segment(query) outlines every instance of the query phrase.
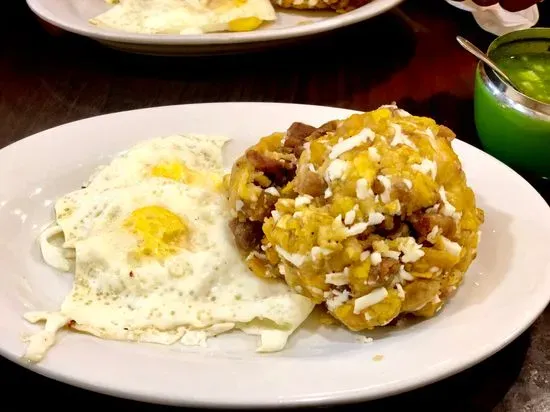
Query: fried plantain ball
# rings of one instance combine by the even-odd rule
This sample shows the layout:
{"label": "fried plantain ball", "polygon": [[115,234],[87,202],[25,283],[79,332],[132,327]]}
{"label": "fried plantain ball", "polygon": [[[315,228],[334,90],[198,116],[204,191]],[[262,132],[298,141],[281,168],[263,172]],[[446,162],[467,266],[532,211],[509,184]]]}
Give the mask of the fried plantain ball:
{"label": "fried plantain ball", "polygon": [[276,133],[262,139],[235,163],[227,182],[230,203],[235,217],[231,224],[237,243],[252,271],[262,277],[281,277],[298,292],[323,305],[331,315],[351,330],[358,331],[386,325],[403,316],[431,317],[437,313],[457,288],[476,254],[483,211],[477,207],[473,191],[468,186],[460,162],[451,145],[455,135],[451,130],[429,118],[413,116],[392,104],[370,112],[354,115],[342,121],[332,121],[318,128],[298,123],[293,124],[286,133]]}

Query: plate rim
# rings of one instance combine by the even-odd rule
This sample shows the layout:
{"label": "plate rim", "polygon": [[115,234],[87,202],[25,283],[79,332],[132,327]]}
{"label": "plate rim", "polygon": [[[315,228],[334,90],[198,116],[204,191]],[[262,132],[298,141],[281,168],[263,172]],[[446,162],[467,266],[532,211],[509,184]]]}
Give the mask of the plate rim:
{"label": "plate rim", "polygon": [[[539,294],[539,305],[531,306],[522,325],[517,326],[508,332],[506,337],[497,344],[485,345],[482,349],[470,350],[459,359],[444,368],[440,368],[425,376],[412,382],[394,384],[380,394],[364,394],[364,389],[358,388],[337,393],[332,393],[280,400],[274,399],[269,402],[251,403],[231,401],[227,403],[214,400],[185,400],[164,397],[160,394],[152,396],[148,394],[143,395],[118,388],[108,388],[99,384],[76,379],[67,374],[41,365],[28,364],[15,354],[10,353],[0,346],[0,355],[15,363],[41,375],[70,385],[99,393],[127,399],[159,404],[195,407],[224,408],[280,408],[322,405],[333,405],[384,398],[390,396],[413,390],[456,374],[486,359],[502,349],[528,329],[544,310],[550,300],[550,289],[544,298]],[[192,106],[222,106],[227,105],[252,106],[265,106],[285,108],[318,108],[333,110],[345,114],[353,114],[361,111],[326,106],[286,103],[256,102],[216,102],[214,103],[204,103],[161,106],[116,112],[94,116],[59,125],[28,136],[10,144],[0,149],[0,156],[2,151],[18,150],[18,144],[39,138],[42,134],[59,132],[60,129],[73,126],[78,123],[93,122],[110,117],[115,117],[125,113],[137,113],[145,111],[157,111],[161,112],[167,109],[176,110]],[[521,180],[540,201],[546,204],[546,200],[542,196],[529,182],[507,165],[485,152],[463,141],[457,139],[460,143],[475,151],[479,155],[498,163]],[[468,357],[468,361],[461,360]]]}
{"label": "plate rim", "polygon": [[333,30],[363,21],[381,14],[401,4],[404,0],[377,0],[358,9],[347,13],[318,21],[310,24],[273,30],[263,30],[240,33],[212,33],[196,35],[154,35],[130,33],[118,31],[110,31],[99,28],[90,24],[84,25],[71,24],[59,19],[45,8],[40,0],[26,0],[28,6],[34,14],[51,24],[72,33],[99,40],[128,44],[157,45],[159,46],[174,45],[186,46],[235,44],[265,42],[304,37]]}

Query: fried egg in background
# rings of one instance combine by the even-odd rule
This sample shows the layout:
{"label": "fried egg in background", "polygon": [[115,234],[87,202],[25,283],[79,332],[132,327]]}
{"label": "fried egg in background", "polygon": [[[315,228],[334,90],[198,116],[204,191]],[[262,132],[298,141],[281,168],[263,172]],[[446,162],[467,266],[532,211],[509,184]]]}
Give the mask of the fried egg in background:
{"label": "fried egg in background", "polygon": [[[172,344],[179,341],[187,345],[204,344],[206,338],[234,329],[261,336],[257,351],[264,352],[277,351],[283,348],[292,332],[306,319],[313,308],[311,301],[293,292],[282,282],[260,279],[251,273],[236,248],[228,225],[229,211],[224,193],[206,179],[216,175],[221,182],[222,147],[226,139],[217,138],[198,140],[193,136],[174,136],[141,143],[115,159],[95,174],[86,187],[66,195],[56,202],[56,221],[40,238],[43,257],[47,263],[62,270],[74,270],[73,288],[57,312],[28,312],[24,318],[33,323],[45,321],[45,329],[30,337],[25,358],[38,362],[55,342],[57,331],[65,326],[106,339]],[[185,183],[178,171],[171,174],[165,170],[193,170],[191,184]],[[151,170],[160,170],[167,172],[152,174]]]}
{"label": "fried egg in background", "polygon": [[111,1],[107,2],[115,5],[104,13],[90,20],[93,25],[129,32],[148,34],[194,34],[229,31],[238,32],[255,30],[264,22],[274,21],[276,17],[275,10],[269,0],[127,0]]}

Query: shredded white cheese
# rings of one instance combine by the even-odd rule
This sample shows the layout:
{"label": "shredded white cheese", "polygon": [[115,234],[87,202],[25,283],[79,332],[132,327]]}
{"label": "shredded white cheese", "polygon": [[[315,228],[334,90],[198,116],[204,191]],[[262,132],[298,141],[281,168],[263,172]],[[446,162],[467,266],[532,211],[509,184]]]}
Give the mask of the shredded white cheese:
{"label": "shredded white cheese", "polygon": [[436,150],[438,149],[436,140],[434,135],[431,129],[429,128],[427,128],[424,133],[428,136],[430,143],[433,149]]}
{"label": "shredded white cheese", "polygon": [[242,210],[243,206],[244,206],[244,202],[242,200],[238,199],[236,202],[235,207],[235,209],[238,213],[238,211]]}
{"label": "shredded white cheese", "polygon": [[444,247],[446,251],[455,256],[459,256],[462,250],[462,247],[457,243],[450,240],[443,236],[441,236],[441,240]]}
{"label": "shredded white cheese", "polygon": [[344,223],[347,225],[352,225],[356,217],[356,213],[355,210],[352,209],[346,213],[344,219]]}
{"label": "shredded white cheese", "polygon": [[390,126],[393,128],[394,132],[394,136],[391,142],[391,146],[396,146],[400,144],[409,146],[410,147],[416,150],[417,148],[413,142],[409,139],[407,135],[402,132],[402,129],[400,125],[392,123]]}
{"label": "shredded white cheese", "polygon": [[382,257],[380,253],[378,252],[374,252],[370,254],[370,257],[372,265],[376,266],[380,264],[382,261]]}
{"label": "shredded white cheese", "polygon": [[313,246],[310,253],[311,255],[312,261],[317,261],[321,255],[325,255],[326,256],[332,253],[331,249],[321,248],[323,247]]}
{"label": "shredded white cheese", "polygon": [[379,162],[381,159],[381,157],[376,147],[371,146],[371,147],[368,148],[368,152],[370,159],[374,162]]}
{"label": "shredded white cheese", "polygon": [[325,175],[325,181],[329,182],[340,179],[343,177],[348,168],[348,163],[345,161],[340,159],[336,159],[331,162],[327,168]]}
{"label": "shredded white cheese", "polygon": [[375,134],[371,129],[365,128],[357,134],[334,145],[329,155],[329,159],[336,159],[345,152],[349,151],[374,138]]}
{"label": "shredded white cheese", "polygon": [[404,177],[403,182],[408,189],[411,190],[413,186],[413,184],[411,180],[406,178],[405,179]]}
{"label": "shredded white cheese", "polygon": [[436,224],[427,236],[427,239],[430,243],[435,244],[438,236],[439,234],[439,228]]}
{"label": "shredded white cheese", "polygon": [[327,187],[327,188],[324,193],[324,198],[327,199],[331,197],[332,197],[333,193],[330,187]]}
{"label": "shredded white cheese", "polygon": [[357,342],[364,344],[369,344],[373,342],[374,340],[370,337],[361,336],[357,337]]}
{"label": "shredded white cheese", "polygon": [[295,198],[295,206],[296,208],[310,204],[313,198],[309,195],[301,195]]}
{"label": "shredded white cheese", "polygon": [[365,178],[361,178],[357,180],[356,185],[356,194],[358,199],[362,200],[366,199],[371,196],[372,192],[370,188],[369,187],[368,182]]}
{"label": "shredded white cheese", "polygon": [[439,192],[441,201],[443,204],[441,211],[445,216],[452,217],[456,221],[460,220],[461,216],[461,213],[456,211],[456,208],[448,201],[445,189],[442,187],[440,187]]}
{"label": "shredded white cheese", "polygon": [[270,187],[266,189],[265,188],[265,192],[273,196],[278,197],[280,196],[280,194],[278,190],[274,187]]}
{"label": "shredded white cheese", "polygon": [[400,268],[399,272],[399,276],[402,281],[410,281],[414,280],[414,278],[410,273],[405,270],[404,265],[401,265]]}
{"label": "shredded white cheese", "polygon": [[349,291],[345,290],[341,292],[337,290],[332,290],[325,295],[327,309],[332,312],[337,308],[348,301],[350,297]]}
{"label": "shredded white cheese", "polygon": [[399,283],[397,283],[396,286],[398,297],[403,300],[404,298],[405,300],[405,295],[406,295],[404,290],[401,284]]}
{"label": "shredded white cheese", "polygon": [[405,263],[414,262],[418,260],[423,257],[425,253],[422,249],[422,245],[416,243],[415,239],[411,237],[401,238],[401,240],[398,244],[398,248],[403,254],[401,261]]}
{"label": "shredded white cheese", "polygon": [[374,226],[383,223],[385,219],[385,217],[382,213],[376,212],[371,212],[370,214],[369,212],[367,224],[369,226]]}
{"label": "shredded white cheese", "polygon": [[365,261],[369,258],[370,254],[370,251],[366,250],[368,251],[363,251],[360,255],[360,260],[361,262]]}
{"label": "shredded white cheese", "polygon": [[271,213],[272,217],[273,218],[275,223],[277,223],[280,219],[281,215],[280,214],[277,210],[273,210]]}
{"label": "shredded white cheese", "polygon": [[369,307],[381,302],[388,296],[388,292],[383,286],[374,290],[368,294],[364,296],[357,298],[354,303],[354,314],[358,314]]}
{"label": "shredded white cheese", "polygon": [[391,200],[390,194],[391,194],[392,183],[390,177],[383,175],[378,175],[377,178],[382,184],[384,187],[384,192],[380,195],[380,199],[385,203],[389,203]]}
{"label": "shredded white cheese", "polygon": [[381,253],[383,257],[389,258],[391,259],[398,260],[401,254],[401,252],[397,251],[393,251],[389,250]]}
{"label": "shredded white cheese", "polygon": [[343,286],[349,284],[349,269],[346,271],[342,272],[330,273],[325,275],[325,283],[330,284],[337,286]]}
{"label": "shredded white cheese", "polygon": [[366,230],[369,225],[365,222],[360,222],[362,223],[357,223],[347,229],[346,228],[346,233],[347,237],[358,235],[362,233]]}
{"label": "shredded white cheese", "polygon": [[296,253],[291,253],[285,250],[279,246],[277,245],[275,249],[279,255],[280,256],[297,267],[300,267],[306,261],[307,257],[303,255]]}
{"label": "shredded white cheese", "polygon": [[247,260],[247,261],[255,257],[259,259],[264,260],[266,259],[266,255],[262,253],[260,253],[256,251],[251,251],[245,260]]}
{"label": "shredded white cheese", "polygon": [[414,164],[410,167],[414,170],[427,175],[431,175],[432,179],[436,180],[437,172],[437,165],[434,161],[424,158],[421,162],[420,164]]}

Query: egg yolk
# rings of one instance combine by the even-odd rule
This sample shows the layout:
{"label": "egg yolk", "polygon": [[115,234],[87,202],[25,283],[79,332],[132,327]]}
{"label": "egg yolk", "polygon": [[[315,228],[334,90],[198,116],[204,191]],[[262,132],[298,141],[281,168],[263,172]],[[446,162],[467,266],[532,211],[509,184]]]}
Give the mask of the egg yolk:
{"label": "egg yolk", "polygon": [[200,172],[192,169],[179,162],[167,162],[158,164],[152,168],[151,174],[156,177],[162,177],[182,182],[191,186],[204,187],[210,188],[216,190],[220,190],[222,186],[222,179],[218,174],[209,172]]}
{"label": "egg yolk", "polygon": [[251,31],[257,29],[263,22],[262,20],[256,17],[248,17],[244,18],[239,18],[229,21],[228,26],[229,31],[236,32],[240,32]]}
{"label": "egg yolk", "polygon": [[189,232],[187,225],[181,218],[165,208],[158,206],[147,206],[134,210],[131,214],[124,222],[124,226],[139,238],[138,250],[135,252],[139,256],[147,256],[163,258],[173,254],[182,246]]}

